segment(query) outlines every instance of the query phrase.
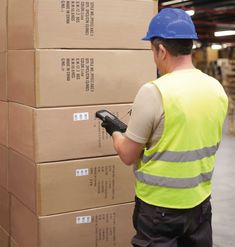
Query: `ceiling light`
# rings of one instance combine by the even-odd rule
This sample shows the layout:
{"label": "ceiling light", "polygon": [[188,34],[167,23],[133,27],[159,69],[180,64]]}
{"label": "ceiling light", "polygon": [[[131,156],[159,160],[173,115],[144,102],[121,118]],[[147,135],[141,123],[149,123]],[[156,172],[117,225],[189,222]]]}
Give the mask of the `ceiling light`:
{"label": "ceiling light", "polygon": [[214,36],[218,37],[223,36],[235,35],[235,30],[228,30],[224,31],[218,31],[214,32]]}
{"label": "ceiling light", "polygon": [[193,40],[193,49],[200,48],[202,46],[201,42],[195,40],[194,42]]}
{"label": "ceiling light", "polygon": [[184,11],[190,16],[192,16],[196,13],[195,12],[194,10],[186,10],[188,11]]}
{"label": "ceiling light", "polygon": [[165,6],[175,4],[187,1],[188,0],[173,0],[171,1],[164,2],[160,5]]}
{"label": "ceiling light", "polygon": [[212,43],[211,48],[215,50],[219,50],[222,49],[222,45],[218,44],[213,44]]}

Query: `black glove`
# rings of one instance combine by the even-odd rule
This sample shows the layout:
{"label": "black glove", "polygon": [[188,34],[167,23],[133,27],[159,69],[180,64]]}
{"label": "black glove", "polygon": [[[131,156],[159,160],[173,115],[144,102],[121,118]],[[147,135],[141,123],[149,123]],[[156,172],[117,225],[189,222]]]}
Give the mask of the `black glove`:
{"label": "black glove", "polygon": [[124,133],[126,131],[127,125],[122,122],[118,119],[116,119],[114,120],[107,116],[106,116],[104,121],[102,122],[101,126],[106,129],[106,131],[111,137],[113,133],[114,132],[116,131]]}

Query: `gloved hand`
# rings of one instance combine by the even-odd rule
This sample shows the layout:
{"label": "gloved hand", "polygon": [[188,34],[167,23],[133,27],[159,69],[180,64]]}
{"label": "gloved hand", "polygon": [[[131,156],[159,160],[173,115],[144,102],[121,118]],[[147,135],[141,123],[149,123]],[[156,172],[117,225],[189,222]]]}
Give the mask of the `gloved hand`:
{"label": "gloved hand", "polygon": [[117,121],[112,119],[107,116],[106,116],[104,121],[102,122],[101,126],[106,129],[106,131],[111,137],[113,133],[114,132],[116,131],[124,133],[126,131],[127,125],[123,123],[119,120],[117,120],[120,122],[117,122]]}

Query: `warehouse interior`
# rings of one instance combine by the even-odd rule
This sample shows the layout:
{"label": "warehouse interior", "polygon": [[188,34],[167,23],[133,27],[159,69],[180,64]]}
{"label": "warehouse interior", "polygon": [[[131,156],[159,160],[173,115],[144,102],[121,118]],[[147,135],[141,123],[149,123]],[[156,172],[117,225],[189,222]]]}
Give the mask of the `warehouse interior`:
{"label": "warehouse interior", "polygon": [[165,8],[179,8],[184,10],[192,17],[199,39],[193,43],[192,58],[194,66],[203,72],[217,79],[223,87],[228,97],[228,111],[223,130],[223,137],[216,155],[216,163],[213,176],[212,209],[213,247],[235,247],[235,237],[233,231],[235,219],[234,167],[235,151],[235,0],[214,1],[210,0],[57,0],[0,0],[0,247],[131,247],[131,239],[135,233],[132,224],[132,217],[135,193],[134,188],[135,180],[132,167],[125,166],[118,156],[112,145],[112,140],[100,125],[101,121],[95,117],[96,112],[105,108],[127,124],[130,118],[131,109],[135,96],[142,85],[155,79],[158,74],[153,59],[150,44],[142,39],[145,35],[150,21],[154,14]]}
{"label": "warehouse interior", "polygon": [[[170,1],[166,0],[159,0],[159,8],[172,7],[181,8],[187,11],[192,11],[192,18],[195,24],[197,32],[199,36],[199,43],[196,43],[193,55],[195,66],[210,75],[218,79],[224,86],[226,91],[230,97],[230,112],[228,116],[224,127],[223,138],[220,148],[217,155],[217,159],[214,177],[214,184],[212,197],[213,217],[213,227],[214,247],[225,247],[234,246],[235,237],[231,230],[234,227],[235,213],[233,206],[235,202],[233,177],[235,173],[232,165],[235,157],[234,152],[235,148],[234,127],[234,110],[235,100],[234,98],[235,90],[235,6],[233,0],[214,1],[206,0],[186,0],[180,1],[174,0]],[[223,36],[215,36],[215,32],[233,30],[233,35]]]}

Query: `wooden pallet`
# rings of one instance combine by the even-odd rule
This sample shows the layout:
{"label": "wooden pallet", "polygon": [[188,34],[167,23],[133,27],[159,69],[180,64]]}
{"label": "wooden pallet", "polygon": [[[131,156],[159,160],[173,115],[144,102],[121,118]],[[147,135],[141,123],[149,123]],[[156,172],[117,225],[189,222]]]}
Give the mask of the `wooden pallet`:
{"label": "wooden pallet", "polygon": [[229,97],[229,101],[228,114],[228,130],[229,134],[235,135],[235,129],[234,120],[235,106],[234,108],[235,96],[233,99],[230,95]]}

